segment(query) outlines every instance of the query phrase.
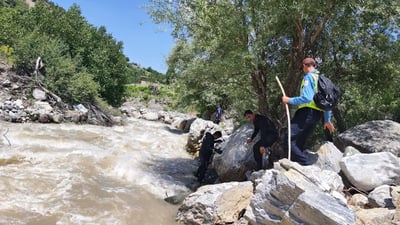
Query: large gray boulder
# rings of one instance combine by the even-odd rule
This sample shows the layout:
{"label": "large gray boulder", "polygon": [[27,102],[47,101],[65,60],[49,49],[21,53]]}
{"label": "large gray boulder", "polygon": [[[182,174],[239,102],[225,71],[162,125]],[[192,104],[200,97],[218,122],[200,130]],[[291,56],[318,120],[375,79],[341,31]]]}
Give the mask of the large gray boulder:
{"label": "large gray boulder", "polygon": [[[253,125],[249,123],[243,125],[232,134],[227,141],[225,141],[222,147],[223,153],[221,154],[216,154],[213,159],[213,167],[216,171],[220,180],[224,182],[233,181],[242,181],[246,179],[245,173],[251,168],[254,161],[252,150],[253,144],[247,145],[246,142],[247,138],[250,137],[253,131]],[[254,143],[258,140],[256,139],[253,143]]]}
{"label": "large gray boulder", "polygon": [[342,151],[348,146],[352,146],[359,150],[359,151],[363,153],[386,152],[391,152],[396,156],[400,157],[400,124],[396,122],[388,120],[377,120],[375,121],[371,121],[361,125],[359,125],[344,132],[339,135],[334,141],[335,145]]}
{"label": "large gray boulder", "polygon": [[313,164],[325,170],[330,170],[335,172],[338,173],[340,172],[340,167],[339,163],[343,157],[343,153],[331,142],[327,142],[321,146],[317,152],[318,156],[318,160]]}
{"label": "large gray boulder", "polygon": [[253,194],[253,187],[252,183],[248,181],[249,182],[234,182],[203,186],[193,193],[188,196],[180,207],[177,214],[177,220],[182,223],[186,224],[197,225],[231,224],[239,219],[239,215],[249,206],[251,198]]}
{"label": "large gray boulder", "polygon": [[346,157],[343,158],[340,163],[340,166],[344,174],[349,181],[357,188],[363,191],[367,192],[372,190],[379,186],[386,184],[389,185],[400,185],[400,159],[391,153],[387,152],[381,152],[379,153],[363,154],[361,153]]}
{"label": "large gray boulder", "polygon": [[[284,159],[279,162],[282,169],[278,169],[267,170],[261,180],[262,180],[257,186],[251,204],[256,220],[256,224],[283,224],[336,225],[341,224],[346,225],[355,223],[355,214],[352,210],[348,208],[343,199],[336,198],[332,195],[341,191],[343,185],[339,176],[332,171],[320,169],[314,166],[304,167]],[[336,177],[330,181],[325,181],[330,176]],[[321,175],[323,171],[327,171],[325,175]]]}

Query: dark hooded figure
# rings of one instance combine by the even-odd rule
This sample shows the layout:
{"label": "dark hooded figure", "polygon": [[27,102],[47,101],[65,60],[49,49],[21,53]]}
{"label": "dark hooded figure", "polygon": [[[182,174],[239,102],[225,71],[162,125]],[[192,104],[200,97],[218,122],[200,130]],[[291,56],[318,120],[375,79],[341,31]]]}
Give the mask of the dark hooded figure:
{"label": "dark hooded figure", "polygon": [[213,153],[215,140],[221,137],[222,135],[221,131],[217,131],[212,134],[209,132],[206,133],[203,139],[202,145],[201,146],[199,155],[200,159],[200,165],[196,173],[195,174],[198,178],[199,183],[200,182],[204,181],[203,180],[209,164],[210,162],[211,157]]}

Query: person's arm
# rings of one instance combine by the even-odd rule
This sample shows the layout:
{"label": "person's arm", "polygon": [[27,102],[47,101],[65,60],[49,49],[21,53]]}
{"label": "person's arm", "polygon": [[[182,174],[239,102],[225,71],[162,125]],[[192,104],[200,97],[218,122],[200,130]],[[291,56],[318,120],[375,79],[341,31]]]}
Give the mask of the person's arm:
{"label": "person's arm", "polygon": [[331,122],[331,119],[332,111],[324,111],[324,122]]}
{"label": "person's arm", "polygon": [[315,85],[312,79],[312,75],[308,75],[304,77],[303,86],[304,84],[301,95],[302,96],[292,97],[289,100],[289,104],[296,105],[304,104],[313,101],[313,97],[315,93],[314,88]]}
{"label": "person's arm", "polygon": [[258,123],[256,119],[253,121],[254,127],[254,129],[252,134],[251,137],[247,138],[246,143],[248,144],[252,143],[253,139],[255,138],[259,131],[259,126],[256,124]]}
{"label": "person's arm", "polygon": [[330,133],[333,133],[335,129],[335,128],[333,124],[332,122],[331,124],[331,118],[332,112],[330,111],[324,111],[324,129],[328,129]]}
{"label": "person's arm", "polygon": [[259,126],[255,124],[257,123],[255,121],[254,125],[254,129],[253,133],[250,138],[252,140],[255,138],[259,131]]}

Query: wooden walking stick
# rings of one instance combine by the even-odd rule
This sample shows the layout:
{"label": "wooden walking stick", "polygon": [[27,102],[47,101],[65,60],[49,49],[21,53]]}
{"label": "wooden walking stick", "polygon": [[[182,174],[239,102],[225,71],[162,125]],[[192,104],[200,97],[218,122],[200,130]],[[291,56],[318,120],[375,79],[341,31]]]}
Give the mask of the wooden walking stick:
{"label": "wooden walking stick", "polygon": [[[285,104],[286,112],[287,116],[288,130],[288,156],[289,162],[291,159],[291,130],[290,115],[289,108],[288,104]],[[284,89],[278,77],[277,76],[275,77],[282,92],[283,96],[286,96]]]}

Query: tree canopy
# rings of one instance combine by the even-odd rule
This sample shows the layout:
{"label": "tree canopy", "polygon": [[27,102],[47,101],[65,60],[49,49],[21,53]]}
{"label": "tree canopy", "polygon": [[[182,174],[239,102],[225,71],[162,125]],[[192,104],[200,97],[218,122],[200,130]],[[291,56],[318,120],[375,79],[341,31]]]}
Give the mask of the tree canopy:
{"label": "tree canopy", "polygon": [[300,68],[303,57],[312,57],[316,59],[320,70],[338,84],[343,94],[338,108],[333,111],[340,130],[368,120],[390,118],[394,119],[400,115],[400,100],[397,88],[400,82],[399,49],[399,21],[400,3],[396,1],[377,0],[349,1],[330,0],[326,1],[314,0],[295,1],[291,0],[278,1],[272,0],[151,0],[149,10],[155,22],[172,24],[173,34],[177,41],[175,46],[168,59],[169,67],[168,76],[173,78],[182,93],[182,104],[191,105],[201,110],[218,102],[224,103],[226,108],[230,107],[240,114],[246,108],[257,109],[260,113],[272,115],[279,119],[283,113],[280,100],[281,94],[275,81],[275,75],[283,81],[287,96],[298,96],[299,85],[302,78]]}

